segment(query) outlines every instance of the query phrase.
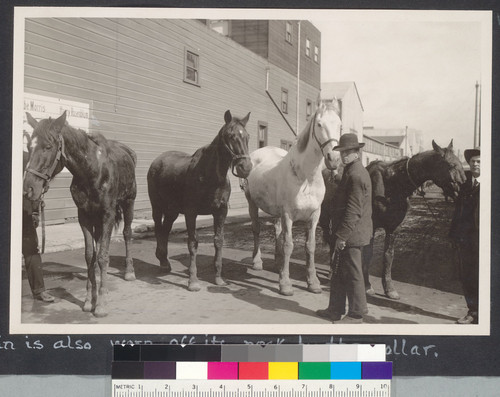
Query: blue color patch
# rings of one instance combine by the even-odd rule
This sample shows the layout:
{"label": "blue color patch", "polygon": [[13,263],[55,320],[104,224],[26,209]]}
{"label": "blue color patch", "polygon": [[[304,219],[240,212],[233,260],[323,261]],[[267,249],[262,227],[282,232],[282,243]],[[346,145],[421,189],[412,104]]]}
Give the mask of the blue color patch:
{"label": "blue color patch", "polygon": [[338,379],[342,380],[353,379],[361,379],[361,362],[331,362],[331,379]]}

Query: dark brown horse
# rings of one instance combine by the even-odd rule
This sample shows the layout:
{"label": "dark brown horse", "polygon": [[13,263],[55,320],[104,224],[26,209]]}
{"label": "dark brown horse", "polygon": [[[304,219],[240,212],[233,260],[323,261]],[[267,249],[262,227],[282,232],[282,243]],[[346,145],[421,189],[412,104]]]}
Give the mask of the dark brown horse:
{"label": "dark brown horse", "polygon": [[196,233],[196,219],[198,215],[213,214],[215,234],[214,238],[215,254],[214,263],[216,271],[215,280],[216,285],[225,285],[221,275],[222,265],[223,227],[227,215],[231,186],[227,174],[229,169],[238,177],[245,178],[249,175],[252,165],[248,153],[248,144],[249,136],[245,128],[249,118],[250,113],[243,119],[233,118],[229,110],[224,115],[225,124],[211,143],[199,149],[192,155],[177,151],[169,151],[162,154],[153,161],[148,172],[148,190],[152,208],[157,243],[156,254],[161,266],[168,272],[172,269],[168,258],[168,239],[173,223],[180,213],[184,214],[188,235],[188,248],[190,255],[189,279],[188,290],[197,292],[201,287],[197,277],[196,258],[198,243]]}
{"label": "dark brown horse", "polygon": [[87,294],[83,309],[88,312],[93,310],[96,317],[106,316],[107,274],[109,259],[109,247],[113,226],[118,224],[123,214],[124,226],[123,233],[126,249],[126,261],[125,280],[135,280],[132,256],[129,249],[136,191],[135,171],[136,155],[131,149],[119,142],[107,139],[99,133],[88,135],[85,131],[71,127],[66,122],[66,111],[58,119],[49,118],[37,121],[27,112],[28,122],[34,129],[31,139],[31,157],[27,167],[24,179],[24,193],[29,199],[37,200],[48,190],[50,181],[66,166],[73,176],[70,188],[73,199],[78,209],[78,219],[84,235],[85,243],[85,257],[88,269]]}
{"label": "dark brown horse", "polygon": [[[393,285],[391,272],[394,255],[394,243],[397,229],[404,219],[409,207],[409,198],[417,188],[430,179],[443,190],[444,194],[453,197],[457,195],[460,184],[465,181],[465,174],[459,159],[453,154],[453,140],[447,148],[442,148],[432,140],[433,150],[419,153],[410,158],[406,157],[392,162],[375,161],[366,166],[372,181],[373,196],[373,219],[374,231],[379,228],[385,229],[385,239],[383,261],[383,271],[382,282],[386,296],[392,299],[399,299],[399,296]],[[325,239],[332,249],[333,240],[329,226],[331,218],[331,203],[337,186],[328,173],[324,172],[324,176],[327,188],[322,207],[320,222]],[[373,254],[373,237],[370,244],[363,251],[363,269],[367,293],[373,293],[369,280],[369,267]]]}

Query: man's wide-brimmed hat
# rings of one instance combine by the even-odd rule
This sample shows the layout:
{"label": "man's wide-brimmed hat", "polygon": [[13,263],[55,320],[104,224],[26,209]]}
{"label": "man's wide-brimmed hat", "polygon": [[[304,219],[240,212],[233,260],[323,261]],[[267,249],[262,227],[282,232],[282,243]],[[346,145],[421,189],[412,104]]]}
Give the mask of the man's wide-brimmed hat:
{"label": "man's wide-brimmed hat", "polygon": [[361,148],[366,144],[364,143],[359,143],[358,140],[357,135],[353,133],[348,133],[341,135],[338,146],[335,146],[332,150],[343,151],[351,149],[357,149]]}
{"label": "man's wide-brimmed hat", "polygon": [[480,156],[480,147],[479,147],[472,149],[468,149],[464,151],[464,156],[467,163],[469,163],[470,159],[475,156]]}

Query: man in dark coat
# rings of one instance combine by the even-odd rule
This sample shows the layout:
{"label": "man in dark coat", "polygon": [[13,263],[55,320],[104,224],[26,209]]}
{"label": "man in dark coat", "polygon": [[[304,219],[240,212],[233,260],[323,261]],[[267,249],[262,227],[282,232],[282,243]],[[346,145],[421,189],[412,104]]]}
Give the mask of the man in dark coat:
{"label": "man in dark coat", "polygon": [[[334,248],[334,256],[338,256],[338,267],[332,273],[329,305],[327,309],[316,311],[319,316],[329,318],[335,323],[362,323],[363,315],[367,313],[367,306],[365,288],[362,266],[362,248],[369,244],[373,232],[372,215],[372,187],[370,177],[366,169],[362,166],[360,149],[364,146],[364,143],[358,143],[357,135],[349,133],[341,136],[339,143],[334,149],[340,151],[341,156],[344,167],[343,175],[333,200],[333,221],[332,230],[335,241]],[[349,310],[346,316],[342,318],[346,311],[346,296],[348,301]]]}
{"label": "man in dark coat", "polygon": [[[22,254],[24,259],[25,267],[30,287],[34,298],[44,302],[52,302],[56,299],[46,291],[43,277],[41,256],[38,247],[38,238],[36,230],[39,221],[38,217],[39,201],[32,201],[23,197],[22,235]],[[29,152],[23,151],[23,169],[25,169],[29,159]]]}
{"label": "man in dark coat", "polygon": [[470,171],[466,171],[466,182],[460,186],[459,196],[456,201],[454,214],[452,220],[450,231],[450,236],[458,252],[458,256],[459,272],[465,298],[468,308],[468,313],[456,322],[460,324],[478,324],[478,295],[479,273],[479,206],[480,196],[479,192],[480,164],[480,148],[464,150],[465,158],[470,167]]}

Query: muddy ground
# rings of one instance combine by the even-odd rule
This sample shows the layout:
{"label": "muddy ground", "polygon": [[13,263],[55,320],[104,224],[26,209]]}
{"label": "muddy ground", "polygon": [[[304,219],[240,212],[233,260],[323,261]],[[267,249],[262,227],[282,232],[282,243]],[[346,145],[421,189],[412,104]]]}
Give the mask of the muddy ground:
{"label": "muddy ground", "polygon": [[[186,245],[186,234],[182,232],[171,234],[170,255],[173,271],[167,275],[160,269],[155,255],[155,240],[151,237],[133,241],[133,254],[137,280],[129,283],[123,279],[124,259],[124,243],[112,243],[110,253],[108,317],[96,318],[82,309],[86,293],[86,268],[82,249],[43,255],[46,287],[57,298],[55,303],[47,304],[33,300],[24,274],[21,306],[23,323],[80,324],[328,324],[329,322],[316,316],[315,310],[327,307],[329,294],[328,269],[328,248],[322,241],[320,228],[318,229],[316,257],[317,271],[323,287],[322,294],[311,294],[306,289],[304,259],[304,233],[299,224],[293,228],[295,245],[291,263],[291,275],[295,293],[288,298],[278,293],[278,277],[273,258],[274,249],[273,226],[268,220],[263,220],[262,235],[263,271],[256,271],[251,268],[252,237],[250,221],[226,225],[223,258],[223,276],[229,285],[219,286],[214,285],[212,228],[199,229],[198,273],[203,287],[200,292],[188,292],[187,287],[189,258]],[[371,269],[371,280],[377,294],[368,298],[369,312],[365,319],[365,323],[388,324],[452,324],[463,315],[466,309],[453,257],[454,253],[447,237],[453,203],[446,203],[439,193],[426,196],[435,218],[422,198],[414,196],[411,200],[412,207],[402,225],[396,241],[393,275],[401,300],[392,301],[384,296],[380,280],[383,233],[377,230],[375,242],[375,254]]]}

